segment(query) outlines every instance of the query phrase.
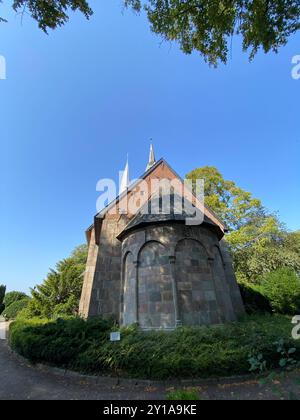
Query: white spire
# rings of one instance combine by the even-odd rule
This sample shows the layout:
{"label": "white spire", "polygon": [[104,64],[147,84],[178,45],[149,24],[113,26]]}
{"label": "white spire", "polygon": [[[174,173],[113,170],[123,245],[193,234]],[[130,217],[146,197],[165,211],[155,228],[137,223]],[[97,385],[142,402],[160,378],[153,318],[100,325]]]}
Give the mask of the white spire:
{"label": "white spire", "polygon": [[154,151],[152,143],[150,144],[149,161],[147,165],[146,170],[146,171],[148,170],[156,163]]}
{"label": "white spire", "polygon": [[125,168],[123,172],[120,174],[122,174],[120,182],[120,187],[119,194],[121,194],[125,191],[126,191],[129,186],[130,182],[129,177],[129,167],[128,156],[127,154],[127,159]]}

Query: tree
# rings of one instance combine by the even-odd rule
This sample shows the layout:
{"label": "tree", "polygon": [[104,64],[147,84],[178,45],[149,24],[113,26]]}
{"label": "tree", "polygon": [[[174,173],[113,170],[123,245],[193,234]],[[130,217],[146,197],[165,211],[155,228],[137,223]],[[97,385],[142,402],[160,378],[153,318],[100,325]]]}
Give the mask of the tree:
{"label": "tree", "polygon": [[300,237],[299,232],[290,233],[280,229],[276,223],[270,219],[266,219],[263,225],[257,231],[247,232],[250,227],[246,226],[238,231],[230,233],[227,238],[232,250],[234,259],[235,269],[239,278],[248,281],[256,282],[260,283],[265,274],[283,268],[289,268],[296,272],[300,273],[300,248],[297,236]]}
{"label": "tree", "polygon": [[288,233],[276,216],[268,212],[263,206],[260,200],[253,197],[251,193],[240,188],[232,181],[225,180],[219,171],[213,167],[202,167],[194,170],[187,175],[187,179],[204,179],[205,193],[205,202],[227,225],[229,232],[225,238],[231,249],[236,273],[240,281],[259,283],[266,273],[285,267],[300,273],[300,232]]}
{"label": "tree", "polygon": [[264,210],[260,200],[253,197],[250,192],[248,192],[240,188],[232,181],[225,180],[217,168],[205,166],[205,167],[195,169],[188,174],[186,178],[191,180],[202,179],[204,180],[205,195],[205,204],[213,210],[222,220],[230,230],[238,229],[246,224],[255,217],[259,215],[264,215]]}
{"label": "tree", "polygon": [[[93,13],[86,0],[55,0],[47,1],[25,0],[14,0],[12,6],[16,12],[21,14],[28,13],[37,21],[39,26],[43,31],[47,32],[48,29],[54,29],[65,24],[69,20],[68,13],[69,10],[76,11],[78,10],[84,14],[88,20]],[[5,19],[0,18],[0,20],[5,21]],[[4,1],[0,0],[0,4]]]}
{"label": "tree", "polygon": [[150,22],[152,31],[162,36],[165,40],[178,42],[183,52],[189,54],[196,50],[212,65],[217,65],[219,61],[227,63],[232,37],[237,34],[241,36],[244,51],[250,50],[250,60],[254,57],[261,47],[266,53],[272,50],[277,53],[279,48],[287,43],[289,37],[300,29],[300,0],[171,0],[125,0],[126,6],[131,7],[138,12],[144,9]]}
{"label": "tree", "polygon": [[32,295],[32,299],[29,304],[28,311],[31,316],[40,316],[49,318],[55,315],[72,315],[78,312],[79,301],[83,282],[83,277],[87,256],[87,245],[82,245],[74,250],[70,257],[58,262],[55,269],[51,269],[47,277],[42,284],[37,286],[31,290]]}
{"label": "tree", "polygon": [[2,285],[0,285],[0,314],[2,313],[5,307],[3,302],[4,300],[6,288],[6,286]]}
{"label": "tree", "polygon": [[[299,30],[300,4],[298,0],[164,0],[123,0],[125,7],[131,8],[137,12],[145,10],[153,32],[161,36],[168,41],[177,41],[183,52],[189,54],[197,50],[209,64],[216,65],[220,62],[227,62],[233,35],[241,35],[244,51],[250,50],[250,58],[252,59],[261,47],[266,53],[272,50],[278,52],[279,48],[287,43],[289,37]],[[63,25],[69,20],[68,13],[69,9],[82,12],[88,19],[92,15],[92,11],[87,0],[55,0],[47,1],[25,0],[13,0],[13,7],[16,12],[23,13],[28,12],[38,23],[39,27],[46,31]]]}
{"label": "tree", "polygon": [[25,293],[17,291],[7,292],[4,298],[4,304],[6,309],[13,303],[20,300],[28,298],[28,297]]}
{"label": "tree", "polygon": [[20,313],[23,310],[27,307],[30,301],[30,299],[31,298],[27,297],[20,300],[14,302],[3,311],[3,315],[6,320],[11,320],[16,318]]}

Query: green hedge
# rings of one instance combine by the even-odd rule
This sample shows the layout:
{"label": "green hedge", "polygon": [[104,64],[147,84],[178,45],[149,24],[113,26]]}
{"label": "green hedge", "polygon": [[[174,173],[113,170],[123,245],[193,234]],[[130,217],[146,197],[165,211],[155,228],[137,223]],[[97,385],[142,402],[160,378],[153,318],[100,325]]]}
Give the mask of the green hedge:
{"label": "green hedge", "polygon": [[13,348],[18,352],[32,361],[46,363],[87,373],[99,374],[116,373],[132,377],[158,379],[224,376],[248,373],[250,368],[249,355],[262,355],[269,369],[279,366],[281,356],[275,343],[282,338],[287,348],[297,347],[293,357],[300,361],[300,342],[295,342],[291,337],[292,324],[290,318],[273,315],[249,317],[241,322],[222,326],[189,328],[185,327],[172,332],[143,332],[134,327],[121,329],[122,338],[121,342],[110,342],[108,338],[112,327],[111,323],[101,320],[84,321],[80,319],[73,319],[54,321],[17,321],[12,324],[10,330],[10,341]]}
{"label": "green hedge", "polygon": [[13,291],[6,293],[3,303],[7,309],[12,303],[28,298],[28,297],[25,293],[16,291]]}
{"label": "green hedge", "polygon": [[28,306],[30,299],[27,297],[21,300],[15,301],[5,308],[2,315],[3,315],[5,319],[9,320],[14,319],[18,316],[18,314]]}
{"label": "green hedge", "polygon": [[282,268],[266,275],[261,285],[261,291],[268,300],[274,311],[278,313],[296,315],[300,314],[300,278],[292,269],[286,268]]}
{"label": "green hedge", "polygon": [[282,268],[266,274],[259,284],[252,284],[240,278],[239,285],[247,314],[268,313],[275,313],[295,316],[300,313],[300,277],[292,269],[286,268]]}
{"label": "green hedge", "polygon": [[264,296],[260,287],[249,283],[244,282],[239,284],[241,295],[244,303],[245,309],[248,314],[267,313],[272,313],[273,311],[272,307],[268,299]]}

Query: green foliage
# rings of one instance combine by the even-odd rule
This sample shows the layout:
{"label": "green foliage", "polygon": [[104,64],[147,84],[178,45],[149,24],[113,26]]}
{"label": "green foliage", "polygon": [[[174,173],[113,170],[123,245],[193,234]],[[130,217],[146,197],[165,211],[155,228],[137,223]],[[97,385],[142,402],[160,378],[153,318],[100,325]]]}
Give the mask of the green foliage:
{"label": "green foliage", "polygon": [[194,170],[187,175],[187,179],[205,179],[205,204],[217,214],[229,229],[229,233],[224,237],[232,253],[237,276],[247,282],[259,282],[265,274],[283,267],[289,267],[300,272],[300,232],[287,233],[276,216],[269,213],[262,205],[260,201],[252,196],[250,192],[245,191],[236,185],[233,181],[225,180],[218,170],[213,167],[202,167]]}
{"label": "green foliage", "polygon": [[[298,350],[295,346],[292,346],[292,343],[282,338],[280,338],[273,343],[275,348],[278,355],[278,368],[289,370],[293,369],[299,365],[299,357],[293,357],[297,354]],[[249,355],[248,361],[250,365],[249,371],[256,373],[261,373],[265,372],[268,368],[268,363],[264,356],[261,352],[257,353],[257,350],[253,350]]]}
{"label": "green foliage", "polygon": [[284,231],[273,217],[268,217],[264,220],[262,219],[260,225],[252,223],[236,231],[229,234],[226,239],[230,246],[233,253],[235,268],[238,275],[243,276],[249,281],[258,282],[268,273],[283,267],[288,267],[296,271],[300,271],[300,243],[299,245],[300,232],[289,233]]}
{"label": "green foliage", "polygon": [[150,22],[152,31],[162,36],[165,40],[178,42],[183,52],[189,54],[196,50],[212,65],[217,65],[220,61],[226,63],[229,55],[233,36],[238,35],[242,37],[244,51],[250,50],[251,60],[261,48],[266,52],[273,51],[277,52],[281,46],[286,44],[289,37],[300,29],[300,4],[298,0],[279,0],[275,1],[263,0],[222,0],[218,1],[206,0],[124,0],[126,6],[131,7],[137,12],[144,8]]}
{"label": "green foliage", "polygon": [[259,286],[244,282],[239,284],[239,285],[242,298],[244,303],[245,309],[248,314],[267,313],[272,313],[272,308],[268,299],[264,296],[260,287]]}
{"label": "green foliage", "polygon": [[262,373],[266,371],[267,369],[267,364],[266,359],[265,361],[262,353],[256,354],[256,351],[254,351],[249,354],[249,356],[248,361],[250,365],[250,367],[249,371],[255,373]]}
{"label": "green foliage", "polygon": [[299,313],[300,309],[300,278],[292,269],[284,268],[266,275],[261,285],[261,289],[263,293],[269,301],[274,311],[284,314],[289,314],[294,315]]}
{"label": "green foliage", "polygon": [[274,312],[282,314],[293,315],[300,313],[300,278],[292,269],[286,268],[282,268],[271,272],[266,275],[261,282],[261,284],[253,284],[243,280],[239,284],[246,311],[249,314],[261,313],[266,312],[270,313]]}
{"label": "green foliage", "polygon": [[239,228],[250,222],[256,214],[263,214],[263,208],[260,201],[252,196],[251,193],[244,190],[237,186],[233,181],[225,180],[219,171],[214,167],[206,167],[196,169],[187,174],[186,179],[192,180],[203,179],[205,187],[205,204],[213,210],[217,214],[230,230],[234,230]]}
{"label": "green foliage", "polygon": [[133,377],[157,379],[223,376],[248,373],[249,369],[249,354],[256,352],[263,354],[269,368],[278,367],[281,357],[274,343],[280,338],[284,338],[287,348],[295,347],[294,360],[300,360],[300,343],[291,339],[291,320],[280,315],[249,317],[238,323],[220,326],[204,327],[184,327],[171,332],[156,331],[142,332],[135,327],[121,328],[121,342],[109,342],[109,336],[112,326],[108,321],[94,320],[85,320],[74,318],[49,322],[40,320],[27,321],[19,320],[13,323],[10,329],[10,339],[12,347],[21,354],[35,362],[44,362],[87,373],[101,374],[106,373],[123,374]]}
{"label": "green foliage", "polygon": [[10,327],[10,342],[13,348],[18,352],[29,359],[34,362],[44,362],[57,365],[70,366],[74,363],[78,355],[85,351],[93,343],[100,343],[107,338],[109,332],[113,324],[109,321],[98,319],[89,320],[87,322],[80,318],[58,319],[55,321],[50,321],[45,319],[35,318],[34,319],[26,320],[17,319]]}
{"label": "green foliage", "polygon": [[182,390],[176,390],[172,391],[167,394],[166,399],[169,400],[173,401],[180,400],[186,401],[193,400],[201,400],[199,393],[197,389],[184,389]]}
{"label": "green foliage", "polygon": [[3,311],[5,307],[4,303],[4,299],[6,290],[6,286],[4,285],[0,285],[0,316]]}
{"label": "green foliage", "polygon": [[70,257],[59,262],[56,266],[56,268],[51,270],[42,284],[37,286],[31,290],[32,298],[28,308],[28,317],[43,317],[50,318],[54,316],[71,315],[77,314],[83,281],[83,278],[87,256],[87,245],[82,245],[74,250]]}
{"label": "green foliage", "polygon": [[9,305],[10,306],[4,308],[3,314],[4,318],[8,320],[16,319],[18,315],[21,311],[27,307],[30,300],[28,297],[15,301]]}
{"label": "green foliage", "polygon": [[13,291],[7,293],[4,298],[4,302],[5,308],[8,308],[12,303],[28,298],[28,297],[25,293],[17,291]]}
{"label": "green foliage", "polygon": [[275,343],[277,346],[277,351],[281,356],[279,363],[280,368],[288,369],[288,370],[294,367],[300,363],[292,356],[297,352],[297,348],[287,346],[284,340],[280,339]]}
{"label": "green foliage", "polygon": [[[242,43],[244,52],[250,50],[250,59],[254,57],[261,48],[266,52],[273,51],[278,52],[279,48],[287,43],[288,38],[299,30],[300,5],[298,0],[279,0],[275,1],[263,0],[185,0],[123,0],[125,7],[129,7],[138,12],[145,10],[153,32],[160,35],[165,40],[178,42],[183,52],[189,54],[195,51],[199,52],[209,64],[216,66],[220,62],[226,63],[229,55],[233,36],[238,35],[242,37]],[[22,15],[26,13],[30,15],[37,21],[40,28],[46,32],[49,28],[54,29],[65,24],[69,19],[69,11],[80,11],[88,20],[93,12],[87,0],[57,0],[47,1],[25,0],[13,0],[12,5],[14,10]],[[0,17],[0,22],[6,20]]]}
{"label": "green foliage", "polygon": [[[85,0],[55,0],[47,1],[25,0],[14,0],[12,6],[15,11],[22,15],[26,13],[32,16],[37,21],[40,28],[46,32],[49,29],[54,29],[65,24],[69,19],[68,14],[70,10],[74,11],[78,10],[84,14],[87,19],[92,15],[92,11],[87,1]],[[0,21],[5,21],[5,19],[0,19]]]}

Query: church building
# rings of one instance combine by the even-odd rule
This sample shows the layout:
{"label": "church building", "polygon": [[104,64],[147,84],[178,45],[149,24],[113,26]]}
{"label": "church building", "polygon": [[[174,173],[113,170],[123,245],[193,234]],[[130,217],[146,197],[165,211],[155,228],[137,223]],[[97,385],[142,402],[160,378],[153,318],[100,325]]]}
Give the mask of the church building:
{"label": "church building", "polygon": [[[223,239],[226,232],[224,224],[211,209],[200,203],[197,197],[190,193],[188,197],[182,197],[184,182],[164,159],[155,160],[154,151],[151,145],[148,163],[144,174],[136,181],[130,184],[128,161],[120,184],[120,195],[95,216],[93,224],[86,232],[89,250],[80,304],[80,315],[86,318],[95,317],[111,318],[123,325],[138,324],[143,330],[158,329],[173,329],[181,325],[210,325],[234,321],[244,314],[244,307],[234,273],[231,258]],[[161,185],[158,191],[153,191],[151,187],[155,181],[159,182],[165,180],[180,187],[172,187],[169,197],[170,205],[167,212],[162,210],[161,205],[163,199]],[[186,224],[189,206],[202,212],[202,224]],[[178,203],[182,203],[184,198],[183,212],[177,211]],[[134,202],[134,209],[127,203]]]}

